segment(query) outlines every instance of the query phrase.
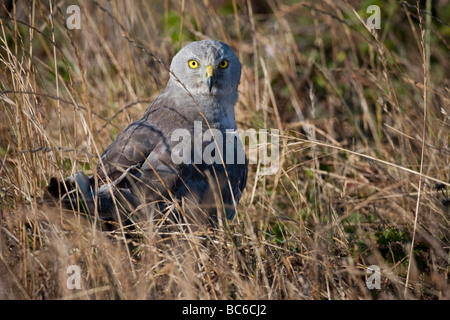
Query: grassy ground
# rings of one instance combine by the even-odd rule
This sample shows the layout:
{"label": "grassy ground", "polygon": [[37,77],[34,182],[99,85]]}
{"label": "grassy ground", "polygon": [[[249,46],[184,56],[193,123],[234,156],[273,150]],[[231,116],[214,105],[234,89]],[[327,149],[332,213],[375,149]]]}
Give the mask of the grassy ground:
{"label": "grassy ground", "polygon": [[[408,6],[397,1],[219,1],[167,1],[162,2],[134,1],[73,1],[81,8],[80,30],[66,28],[68,1],[21,1],[9,11],[0,8],[0,298],[37,299],[72,298],[95,299],[123,298],[188,299],[450,299],[450,178],[449,173],[450,97],[450,8],[445,1],[422,1],[422,8],[434,15],[418,14],[414,0]],[[139,118],[169,78],[165,66],[184,43],[207,38],[221,39],[233,47],[244,65],[236,116],[240,129],[280,129],[280,169],[276,175],[260,176],[257,165],[251,165],[247,187],[239,206],[238,215],[230,225],[205,234],[161,233],[151,221],[142,221],[134,231],[119,230],[104,233],[77,214],[42,204],[45,187],[52,176],[63,178],[80,170],[91,173],[101,153],[127,124]],[[381,28],[372,33],[364,25],[371,14],[365,11],[371,3],[381,6]],[[81,267],[81,290],[71,290],[66,286],[68,265]],[[381,270],[380,289],[367,289],[368,266],[377,265]]]}

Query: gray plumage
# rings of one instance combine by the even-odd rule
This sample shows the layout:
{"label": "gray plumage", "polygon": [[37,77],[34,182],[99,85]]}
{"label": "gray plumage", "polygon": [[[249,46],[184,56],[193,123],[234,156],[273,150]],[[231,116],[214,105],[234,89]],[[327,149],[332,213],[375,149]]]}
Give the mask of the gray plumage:
{"label": "gray plumage", "polygon": [[[234,110],[238,97],[238,89],[241,73],[241,65],[237,57],[230,47],[222,42],[211,40],[188,43],[173,59],[170,67],[171,75],[166,87],[144,113],[143,117],[130,125],[106,148],[97,166],[97,176],[88,177],[80,172],[66,181],[73,186],[75,192],[63,195],[65,202],[81,204],[91,214],[96,212],[103,219],[116,219],[117,213],[126,214],[151,205],[163,213],[173,210],[174,216],[187,218],[187,222],[206,223],[217,220],[222,214],[231,220],[235,214],[235,210],[246,184],[247,174],[247,162],[238,162],[236,156],[230,162],[224,155],[231,150],[234,155],[244,154],[240,140],[225,130],[237,130]],[[195,124],[201,124],[203,132],[212,128],[222,136],[216,138],[216,142],[223,141],[223,148],[218,149],[224,162],[210,164],[204,159],[199,163],[194,163],[194,142],[192,142],[192,152],[189,156],[190,163],[174,163],[172,152],[181,141],[173,139],[174,130],[181,129],[194,140]],[[58,198],[66,187],[58,186],[54,179],[47,190]],[[204,140],[201,144],[201,151],[212,142]],[[75,202],[75,193],[80,200]],[[224,143],[231,140],[232,144]]]}

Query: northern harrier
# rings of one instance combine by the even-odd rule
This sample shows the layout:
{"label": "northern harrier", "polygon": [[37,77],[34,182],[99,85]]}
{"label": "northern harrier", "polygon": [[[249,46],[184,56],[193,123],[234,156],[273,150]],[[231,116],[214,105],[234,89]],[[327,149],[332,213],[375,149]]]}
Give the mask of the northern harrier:
{"label": "northern harrier", "polygon": [[241,74],[241,64],[232,49],[223,42],[211,40],[188,43],[173,59],[170,67],[171,75],[166,87],[149,107],[141,118],[127,127],[104,152],[97,166],[96,174],[89,177],[81,172],[69,178],[63,183],[52,178],[48,188],[49,192],[67,205],[87,211],[91,215],[97,214],[101,219],[116,220],[119,216],[128,218],[135,212],[141,210],[156,210],[166,217],[171,216],[182,221],[206,224],[224,217],[231,220],[235,215],[235,210],[246,184],[247,176],[247,163],[244,150],[236,131],[235,111]]}

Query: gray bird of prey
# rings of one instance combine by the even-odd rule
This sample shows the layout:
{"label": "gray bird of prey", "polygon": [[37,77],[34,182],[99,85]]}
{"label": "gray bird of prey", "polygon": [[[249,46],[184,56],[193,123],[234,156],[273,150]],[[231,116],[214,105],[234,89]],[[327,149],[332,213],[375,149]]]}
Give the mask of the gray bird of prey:
{"label": "gray bird of prey", "polygon": [[237,133],[235,111],[241,74],[241,64],[232,49],[225,43],[213,40],[190,42],[175,55],[170,66],[170,77],[166,87],[144,113],[143,117],[131,124],[106,148],[97,165],[96,174],[88,177],[82,171],[62,181],[52,178],[47,190],[64,204],[107,220],[127,219],[138,211],[157,211],[162,217],[184,222],[206,225],[223,218],[233,219],[247,179],[247,162],[244,149]]}

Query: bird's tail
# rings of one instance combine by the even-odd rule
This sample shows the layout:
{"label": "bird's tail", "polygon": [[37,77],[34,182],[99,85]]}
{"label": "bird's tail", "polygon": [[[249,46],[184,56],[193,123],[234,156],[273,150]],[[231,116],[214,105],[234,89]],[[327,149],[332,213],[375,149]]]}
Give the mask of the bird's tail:
{"label": "bird's tail", "polygon": [[77,172],[76,174],[60,181],[56,178],[51,178],[47,190],[51,197],[58,200],[64,208],[73,210],[87,214],[90,217],[98,217],[104,220],[113,220],[117,221],[118,217],[123,220],[126,216],[135,206],[136,200],[129,190],[117,189],[114,183],[108,185],[104,185],[95,190],[95,181],[93,177],[89,177],[83,172]]}
{"label": "bird's tail", "polygon": [[63,180],[60,180],[54,177],[51,178],[47,190],[51,197],[61,202],[64,208],[72,209],[89,214],[93,214],[92,208],[94,203],[94,198],[89,177],[82,172],[77,172],[76,174]]}

